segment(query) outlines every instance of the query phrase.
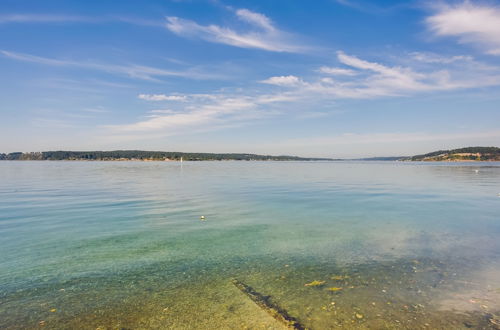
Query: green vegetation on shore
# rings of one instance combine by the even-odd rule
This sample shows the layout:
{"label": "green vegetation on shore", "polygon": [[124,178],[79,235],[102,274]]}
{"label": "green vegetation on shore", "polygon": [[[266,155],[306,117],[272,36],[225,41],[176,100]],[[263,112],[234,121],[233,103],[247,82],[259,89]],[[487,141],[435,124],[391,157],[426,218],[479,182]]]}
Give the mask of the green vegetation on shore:
{"label": "green vegetation on shore", "polygon": [[403,158],[402,160],[409,161],[500,161],[500,148],[496,147],[467,147],[465,148],[456,149],[450,150],[441,150],[421,155],[418,155],[407,158]]}
{"label": "green vegetation on shore", "polygon": [[0,160],[75,160],[120,161],[132,160],[147,161],[179,161],[181,158],[186,161],[233,160],[260,161],[266,161],[270,160],[277,161],[301,161],[324,160],[331,160],[327,158],[305,158],[293,156],[280,156],[262,155],[238,153],[194,153],[174,152],[152,151],[128,150],[117,150],[115,151],[59,151],[31,152],[25,153],[17,152],[6,154],[0,153]]}
{"label": "green vegetation on shore", "polygon": [[[102,161],[125,161],[129,160],[144,161],[178,161],[182,159],[186,161],[213,161],[234,160],[257,161],[316,161],[320,160],[337,161],[348,160],[346,159],[320,158],[312,158],[282,155],[278,156],[240,153],[195,153],[133,150],[117,150],[115,151],[57,151],[35,152],[26,152],[0,153],[0,160],[55,160]],[[378,157],[354,159],[352,160],[375,161],[500,161],[500,148],[496,147],[468,147],[464,148],[449,150],[441,150],[425,154],[408,157]]]}

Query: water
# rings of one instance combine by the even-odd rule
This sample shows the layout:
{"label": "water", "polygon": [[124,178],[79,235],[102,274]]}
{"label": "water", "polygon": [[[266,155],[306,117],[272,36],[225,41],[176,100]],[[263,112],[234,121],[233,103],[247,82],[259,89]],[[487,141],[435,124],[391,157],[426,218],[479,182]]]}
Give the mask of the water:
{"label": "water", "polygon": [[[500,305],[500,163],[310,162],[85,162],[0,162],[0,329],[144,329],[148,328],[197,329],[246,328],[284,329],[282,325],[230,282],[237,279],[262,294],[309,329],[348,328],[423,329],[498,328]],[[317,286],[304,286],[314,281],[325,282]]]}

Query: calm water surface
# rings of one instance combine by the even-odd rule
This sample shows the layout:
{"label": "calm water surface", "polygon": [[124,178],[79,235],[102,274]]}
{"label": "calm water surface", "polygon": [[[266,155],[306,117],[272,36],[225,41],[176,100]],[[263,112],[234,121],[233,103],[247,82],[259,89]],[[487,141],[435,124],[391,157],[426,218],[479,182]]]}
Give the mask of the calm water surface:
{"label": "calm water surface", "polygon": [[10,162],[0,162],[0,329],[140,329],[156,328],[189,329],[282,329],[286,328],[230,282],[236,278],[265,296],[309,329],[351,328],[360,329],[499,329],[500,320],[500,163],[303,162]]}

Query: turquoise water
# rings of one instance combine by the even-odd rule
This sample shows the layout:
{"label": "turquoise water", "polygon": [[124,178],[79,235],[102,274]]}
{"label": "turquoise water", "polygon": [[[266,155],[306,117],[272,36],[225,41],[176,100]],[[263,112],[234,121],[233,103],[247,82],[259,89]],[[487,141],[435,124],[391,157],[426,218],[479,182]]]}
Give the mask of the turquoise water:
{"label": "turquoise water", "polygon": [[[500,307],[500,163],[313,162],[98,162],[3,162],[0,166],[0,328],[13,329],[55,328],[110,329],[168,328],[177,329],[264,328],[282,329],[282,325],[230,283],[236,278],[266,296],[310,329],[343,328],[496,328]],[[304,286],[312,281],[325,282],[317,286]]]}

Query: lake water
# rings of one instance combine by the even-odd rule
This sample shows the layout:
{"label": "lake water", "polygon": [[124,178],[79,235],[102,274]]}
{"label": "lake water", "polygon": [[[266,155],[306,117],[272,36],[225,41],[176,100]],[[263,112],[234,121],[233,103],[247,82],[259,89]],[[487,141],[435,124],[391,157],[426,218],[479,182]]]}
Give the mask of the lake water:
{"label": "lake water", "polygon": [[308,329],[352,328],[361,329],[498,329],[500,323],[500,163],[318,162],[5,162],[0,162],[0,328],[5,329],[245,329],[285,329],[284,325],[230,282],[235,278],[264,296]]}

